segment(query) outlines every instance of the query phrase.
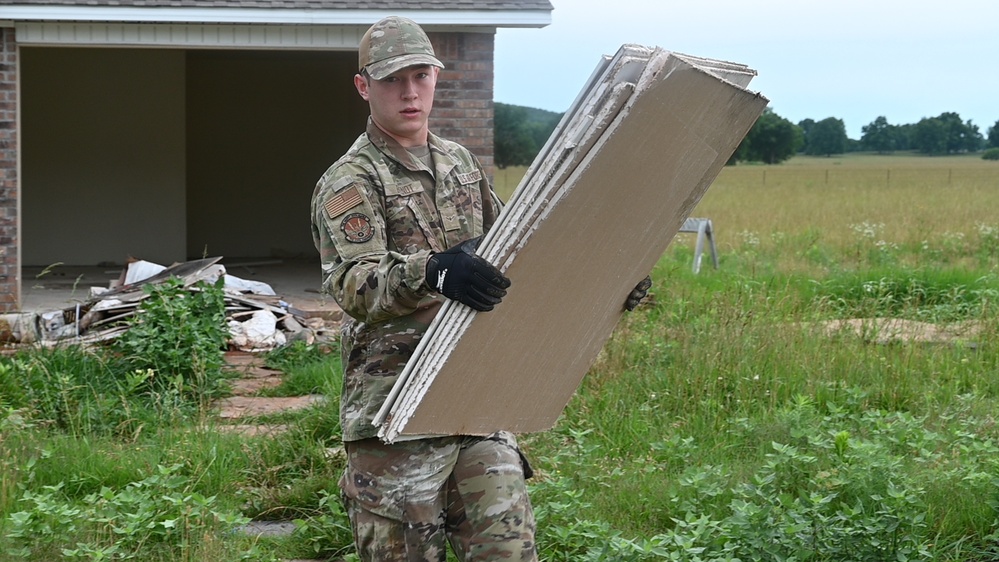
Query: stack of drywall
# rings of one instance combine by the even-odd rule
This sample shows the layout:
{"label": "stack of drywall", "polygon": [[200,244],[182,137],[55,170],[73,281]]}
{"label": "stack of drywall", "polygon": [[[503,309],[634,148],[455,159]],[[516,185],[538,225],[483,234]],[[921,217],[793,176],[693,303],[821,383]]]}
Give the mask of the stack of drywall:
{"label": "stack of drywall", "polygon": [[766,99],[745,89],[755,73],[742,65],[698,58],[627,44],[612,58],[604,59],[532,165],[478,252],[500,268],[513,282],[506,298],[493,312],[479,314],[452,301],[446,304],[417,349],[377,419],[382,439],[390,442],[408,435],[447,434],[487,434],[500,429],[521,432],[545,430],[553,425],[620,318],[627,294],[652,268],[704,192],[767,104]]}

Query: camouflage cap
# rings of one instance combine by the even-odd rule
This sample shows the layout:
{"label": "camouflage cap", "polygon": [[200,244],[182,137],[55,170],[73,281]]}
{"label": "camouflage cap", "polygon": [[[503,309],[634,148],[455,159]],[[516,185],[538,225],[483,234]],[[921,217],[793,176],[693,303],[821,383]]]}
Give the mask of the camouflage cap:
{"label": "camouflage cap", "polygon": [[389,16],[371,26],[361,39],[359,47],[359,69],[365,70],[373,79],[380,80],[405,67],[421,65],[428,65],[444,68],[444,64],[436,57],[429,39],[421,27],[412,20],[396,16]]}

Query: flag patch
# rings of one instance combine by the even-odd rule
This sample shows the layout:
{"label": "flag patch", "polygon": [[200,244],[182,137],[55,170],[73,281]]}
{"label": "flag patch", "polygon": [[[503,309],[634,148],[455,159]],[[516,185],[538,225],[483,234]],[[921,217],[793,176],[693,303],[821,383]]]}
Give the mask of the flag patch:
{"label": "flag patch", "polygon": [[356,186],[352,187],[342,192],[335,195],[326,201],[324,207],[330,218],[334,218],[343,214],[353,208],[361,204],[363,200]]}

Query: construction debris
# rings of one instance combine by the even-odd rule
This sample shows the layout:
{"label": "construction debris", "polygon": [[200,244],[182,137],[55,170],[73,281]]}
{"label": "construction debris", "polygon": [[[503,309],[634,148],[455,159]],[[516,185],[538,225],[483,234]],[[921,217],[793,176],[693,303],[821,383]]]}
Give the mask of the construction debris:
{"label": "construction debris", "polygon": [[500,429],[518,432],[542,431],[552,427],[622,315],[627,295],[650,271],[734,150],[767,105],[767,99],[746,89],[755,72],[743,65],[704,59],[636,45],[626,45],[602,62],[530,168],[477,252],[508,276],[513,283],[501,306],[485,315],[449,300],[430,327],[376,419],[382,439],[390,442],[401,436],[435,434],[488,434]]}
{"label": "construction debris", "polygon": [[245,351],[264,351],[283,345],[291,339],[303,339],[311,343],[315,341],[317,332],[325,331],[326,323],[322,318],[311,318],[280,298],[268,284],[239,278],[228,274],[224,266],[218,263],[223,258],[215,257],[173,264],[169,267],[141,260],[130,262],[109,288],[92,288],[90,297],[84,302],[61,310],[0,315],[0,343],[36,344],[49,346],[68,343],[91,344],[113,339],[128,330],[128,320],[136,314],[143,300],[147,298],[146,285],[161,283],[174,278],[180,279],[185,289],[192,290],[201,281],[212,285],[222,278],[230,347]]}

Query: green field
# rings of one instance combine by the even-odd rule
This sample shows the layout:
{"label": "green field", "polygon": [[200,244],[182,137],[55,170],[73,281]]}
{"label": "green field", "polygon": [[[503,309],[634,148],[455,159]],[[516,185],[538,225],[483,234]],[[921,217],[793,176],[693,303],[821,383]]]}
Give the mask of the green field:
{"label": "green field", "polygon": [[[651,273],[655,283],[648,301],[621,322],[554,430],[521,437],[538,474],[530,481],[539,527],[539,546],[543,561],[986,561],[999,559],[999,175],[999,164],[972,157],[854,156],[839,158],[796,158],[780,166],[727,166],[693,213],[714,221],[721,266],[692,273],[694,237],[685,233],[675,240]],[[191,381],[136,369],[112,355],[68,349],[0,357],[0,560],[264,560],[350,557],[350,535],[336,499],[336,480],[342,467],[335,405],[259,420],[286,425],[288,431],[271,437],[247,437],[216,432],[204,404],[226,388],[208,383],[219,376],[150,335],[136,344],[194,370]],[[277,394],[325,393],[336,403],[339,382],[337,354],[298,344],[268,358],[290,376]],[[247,519],[299,519],[298,531],[286,538],[249,538],[231,530]],[[519,181],[524,169],[496,170],[496,190],[506,199]],[[187,328],[168,322],[167,335]]]}

